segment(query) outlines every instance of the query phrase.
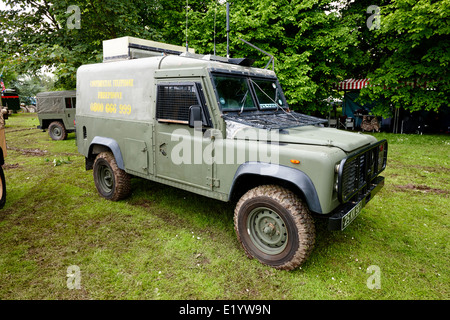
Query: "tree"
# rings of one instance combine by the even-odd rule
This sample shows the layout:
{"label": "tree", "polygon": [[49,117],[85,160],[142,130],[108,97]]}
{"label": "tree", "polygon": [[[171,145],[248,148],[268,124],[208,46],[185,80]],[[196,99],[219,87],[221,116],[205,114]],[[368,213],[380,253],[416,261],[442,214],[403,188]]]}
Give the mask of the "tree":
{"label": "tree", "polygon": [[53,87],[54,78],[44,74],[40,74],[36,76],[25,76],[27,75],[18,76],[17,79],[10,82],[10,87],[14,88],[17,92],[20,98],[20,102],[29,105],[33,103],[33,97],[35,97],[37,93],[45,91],[50,91]]}
{"label": "tree", "polygon": [[401,107],[411,111],[422,110],[437,110],[448,107],[449,85],[449,78],[450,44],[447,37],[450,32],[449,16],[450,12],[450,0],[434,1],[421,0],[421,1],[396,0],[379,7],[380,13],[380,27],[369,31],[369,36],[373,43],[373,56],[375,63],[368,69],[367,77],[371,79],[372,86],[368,87],[361,91],[361,100],[366,101],[379,101],[378,108],[373,111],[381,115],[389,116],[390,106]]}
{"label": "tree", "polygon": [[[389,1],[353,0],[233,0],[231,7],[230,53],[232,57],[247,57],[256,59],[255,66],[266,67],[269,57],[238,40],[241,38],[252,43],[275,57],[275,68],[289,103],[293,109],[307,113],[328,111],[326,100],[331,95],[340,95],[333,88],[336,83],[347,78],[370,78],[372,86],[361,91],[361,100],[378,102],[375,112],[380,115],[388,115],[391,106],[401,106],[410,110],[443,108],[448,105],[447,99],[449,91],[448,71],[450,55],[448,38],[449,26],[450,0],[432,1],[393,0]],[[226,55],[226,8],[224,0],[155,0],[150,2],[143,0],[120,1],[116,0],[5,0],[16,7],[0,12],[0,27],[3,33],[0,45],[0,67],[7,65],[6,74],[37,74],[44,65],[53,69],[57,77],[55,88],[74,89],[76,84],[76,70],[80,65],[102,61],[102,40],[126,36],[132,36],[184,46],[186,38],[186,21],[189,47],[195,48],[198,53]],[[380,13],[381,23],[370,29],[367,24],[374,13],[366,9],[375,4],[375,14]],[[414,82],[422,86],[405,85]],[[77,13],[81,19],[77,25]]]}
{"label": "tree", "polygon": [[[292,108],[303,112],[326,111],[328,106],[325,100],[333,94],[332,87],[339,77],[344,78],[347,72],[347,68],[352,60],[348,48],[357,45],[357,38],[355,33],[351,32],[351,23],[343,24],[339,15],[335,8],[335,1],[329,0],[318,1],[314,0],[293,1],[283,0],[279,1],[261,0],[234,0],[230,12],[231,27],[230,40],[230,52],[233,57],[250,57],[256,59],[255,66],[264,67],[269,59],[268,57],[239,40],[241,38],[257,46],[275,57],[275,68],[289,103]],[[225,55],[226,51],[225,44],[225,4],[212,1],[207,12],[193,14],[190,24],[190,42],[203,53],[212,53],[214,40],[214,17],[216,17],[216,40],[218,53]]]}
{"label": "tree", "polygon": [[[54,69],[57,79],[55,86],[62,89],[74,89],[76,85],[76,70],[80,65],[102,61],[102,40],[126,36],[134,36],[157,41],[180,44],[183,38],[183,30],[181,21],[184,21],[184,6],[180,1],[170,0],[163,0],[153,1],[150,5],[144,0],[121,1],[117,0],[75,0],[71,1],[25,0],[16,1],[8,0],[4,2],[14,8],[0,12],[0,26],[3,35],[0,47],[2,58],[2,63],[20,74],[28,73],[35,74],[44,66]],[[202,1],[190,1],[195,3],[195,8],[202,6]],[[179,28],[179,32],[173,31]]]}

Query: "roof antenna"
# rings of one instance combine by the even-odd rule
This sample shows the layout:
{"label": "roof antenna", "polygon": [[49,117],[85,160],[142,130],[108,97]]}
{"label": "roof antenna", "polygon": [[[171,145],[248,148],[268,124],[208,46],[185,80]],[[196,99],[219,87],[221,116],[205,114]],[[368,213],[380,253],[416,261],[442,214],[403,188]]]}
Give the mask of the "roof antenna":
{"label": "roof antenna", "polygon": [[227,58],[230,58],[229,51],[229,37],[230,27],[229,10],[229,3],[227,0],[226,5],[226,23],[227,41]]}
{"label": "roof antenna", "polygon": [[215,3],[214,18],[214,57],[216,54],[216,16],[217,6],[217,2]]}
{"label": "roof antenna", "polygon": [[188,0],[186,0],[186,52],[188,52]]}
{"label": "roof antenna", "polygon": [[270,59],[266,65],[265,68],[266,70],[271,62],[272,62],[272,69],[274,72],[274,56],[261,49],[247,41],[244,40],[240,38],[238,39],[250,46],[261,52],[266,55],[270,57]]}

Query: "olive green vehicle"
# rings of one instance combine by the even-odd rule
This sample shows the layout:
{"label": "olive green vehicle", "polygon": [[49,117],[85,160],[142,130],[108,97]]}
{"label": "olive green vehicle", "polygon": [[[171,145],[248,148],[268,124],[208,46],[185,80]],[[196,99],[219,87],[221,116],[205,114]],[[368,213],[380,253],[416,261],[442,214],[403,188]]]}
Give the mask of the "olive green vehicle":
{"label": "olive green vehicle", "polygon": [[[384,178],[379,175],[385,169],[387,156],[387,141],[378,141],[371,136],[324,127],[325,120],[290,111],[276,75],[272,70],[251,67],[248,59],[234,59],[185,53],[163,53],[156,56],[136,59],[128,59],[81,66],[77,72],[77,144],[79,152],[85,156],[87,170],[93,169],[94,182],[100,195],[114,201],[128,197],[131,191],[130,177],[143,178],[219,200],[236,202],[234,221],[237,237],[248,256],[278,269],[292,270],[302,264],[311,253],[315,240],[314,216],[328,219],[329,230],[343,230],[355,219],[365,205],[384,186]],[[141,44],[139,50],[150,49]]]}
{"label": "olive green vehicle", "polygon": [[49,136],[54,140],[63,140],[67,139],[67,134],[75,131],[76,97],[76,91],[55,91],[51,92],[41,92],[36,95],[36,108],[40,125],[37,127],[45,131],[48,129]]}

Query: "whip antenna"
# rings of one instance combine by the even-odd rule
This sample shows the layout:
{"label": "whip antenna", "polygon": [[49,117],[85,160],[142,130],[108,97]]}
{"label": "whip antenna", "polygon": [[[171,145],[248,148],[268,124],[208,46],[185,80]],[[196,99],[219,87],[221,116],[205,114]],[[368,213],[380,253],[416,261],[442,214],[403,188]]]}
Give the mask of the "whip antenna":
{"label": "whip antenna", "polygon": [[230,27],[229,10],[229,3],[227,0],[226,7],[226,23],[227,41],[227,58],[230,58],[229,51],[229,37]]}
{"label": "whip antenna", "polygon": [[217,2],[215,3],[214,18],[214,55],[216,55],[216,16],[217,6]]}
{"label": "whip antenna", "polygon": [[186,0],[186,30],[185,34],[186,38],[186,52],[188,52],[188,0]]}

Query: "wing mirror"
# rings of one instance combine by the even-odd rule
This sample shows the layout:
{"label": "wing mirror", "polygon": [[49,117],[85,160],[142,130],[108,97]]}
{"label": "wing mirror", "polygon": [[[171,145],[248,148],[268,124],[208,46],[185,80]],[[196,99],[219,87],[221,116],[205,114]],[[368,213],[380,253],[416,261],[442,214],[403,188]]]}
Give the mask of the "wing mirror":
{"label": "wing mirror", "polygon": [[[189,107],[189,117],[188,119],[189,127],[193,128],[196,127],[201,127],[202,125],[202,110],[200,105],[193,105]],[[200,122],[200,124],[196,124],[196,122]]]}

